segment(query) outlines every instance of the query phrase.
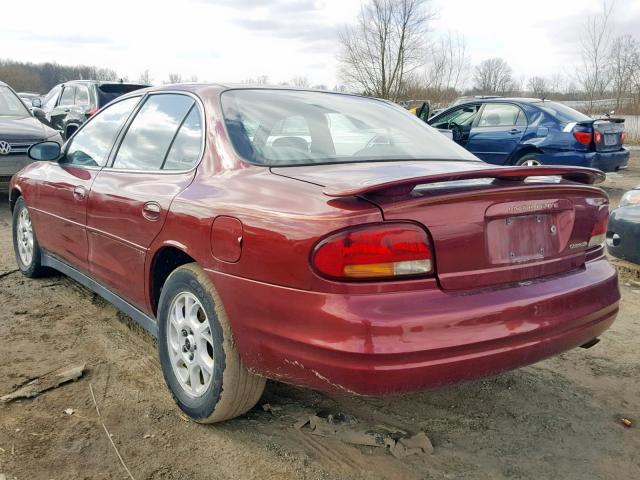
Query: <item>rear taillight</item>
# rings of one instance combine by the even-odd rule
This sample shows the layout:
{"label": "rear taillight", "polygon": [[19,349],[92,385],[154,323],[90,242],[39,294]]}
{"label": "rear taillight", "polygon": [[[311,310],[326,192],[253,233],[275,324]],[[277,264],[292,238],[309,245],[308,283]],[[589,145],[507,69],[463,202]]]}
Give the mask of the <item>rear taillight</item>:
{"label": "rear taillight", "polygon": [[601,144],[602,142],[602,135],[600,131],[599,130],[595,130],[594,133],[594,143],[597,144]]}
{"label": "rear taillight", "polygon": [[593,247],[598,246],[605,242],[607,229],[608,224],[609,214],[608,206],[604,205],[597,211],[596,221],[593,227],[588,245],[589,248]]}
{"label": "rear taillight", "polygon": [[98,110],[98,108],[97,107],[93,107],[86,111],[86,115],[89,116],[93,116]]}
{"label": "rear taillight", "polygon": [[578,131],[574,131],[573,134],[577,141],[582,144],[585,145],[590,145],[590,144],[592,140],[592,133],[590,132]]}
{"label": "rear taillight", "polygon": [[624,131],[620,133],[620,139],[621,143],[624,143],[626,135],[626,131],[625,133]]}
{"label": "rear taillight", "polygon": [[425,230],[411,223],[382,223],[358,227],[342,231],[328,237],[317,245],[312,256],[312,265],[322,275],[334,278],[351,279],[378,279],[408,276],[426,275],[433,272],[433,258],[429,239]]}

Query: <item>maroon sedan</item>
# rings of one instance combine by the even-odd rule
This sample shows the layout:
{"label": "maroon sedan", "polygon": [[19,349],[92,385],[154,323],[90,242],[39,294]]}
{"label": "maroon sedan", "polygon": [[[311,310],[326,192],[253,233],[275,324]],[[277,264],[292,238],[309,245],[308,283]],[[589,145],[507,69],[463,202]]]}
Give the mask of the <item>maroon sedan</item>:
{"label": "maroon sedan", "polygon": [[281,89],[193,85],[146,89],[120,97],[86,122],[62,148],[56,143],[43,142],[30,148],[32,163],[13,178],[10,197],[16,258],[22,273],[33,278],[55,268],[97,292],[157,336],[164,377],[180,408],[199,422],[215,422],[243,414],[259,400],[267,378],[323,390],[372,395],[414,391],[475,378],[526,365],[578,346],[589,346],[612,324],[618,310],[619,294],[616,273],[602,251],[608,216],[608,196],[593,185],[604,178],[598,170],[564,167],[495,167],[485,164],[410,114],[384,101],[341,94]]}

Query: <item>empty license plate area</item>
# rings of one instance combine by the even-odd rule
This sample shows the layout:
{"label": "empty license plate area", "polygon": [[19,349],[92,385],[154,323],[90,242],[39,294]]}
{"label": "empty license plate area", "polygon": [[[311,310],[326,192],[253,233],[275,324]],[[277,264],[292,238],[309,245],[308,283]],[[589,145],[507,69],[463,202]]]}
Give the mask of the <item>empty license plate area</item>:
{"label": "empty license plate area", "polygon": [[488,256],[493,264],[519,263],[540,260],[557,254],[561,249],[561,242],[556,214],[538,214],[522,215],[492,219],[487,223],[487,238]]}
{"label": "empty license plate area", "polygon": [[609,133],[604,135],[604,144],[607,146],[612,146],[617,145],[618,141],[619,134],[615,133],[613,134],[609,134]]}

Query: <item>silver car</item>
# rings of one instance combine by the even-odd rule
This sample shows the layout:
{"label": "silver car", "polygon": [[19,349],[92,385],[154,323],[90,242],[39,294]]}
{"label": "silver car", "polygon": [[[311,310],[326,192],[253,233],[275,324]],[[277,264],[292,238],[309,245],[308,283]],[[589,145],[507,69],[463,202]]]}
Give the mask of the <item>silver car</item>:
{"label": "silver car", "polygon": [[45,125],[36,119],[11,87],[0,81],[0,191],[6,191],[12,176],[30,162],[27,156],[27,151],[31,145],[46,140],[57,141],[60,145],[63,142],[59,132]]}

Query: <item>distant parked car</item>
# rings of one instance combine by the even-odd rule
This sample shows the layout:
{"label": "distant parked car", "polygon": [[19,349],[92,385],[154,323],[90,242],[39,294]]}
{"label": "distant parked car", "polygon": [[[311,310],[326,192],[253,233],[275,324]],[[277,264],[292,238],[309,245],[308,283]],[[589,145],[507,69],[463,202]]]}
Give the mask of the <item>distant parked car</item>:
{"label": "distant parked car", "polygon": [[513,98],[476,98],[452,107],[428,119],[428,123],[438,129],[452,131],[454,140],[481,159],[489,163],[501,165],[537,165],[548,164],[581,166],[596,168],[607,172],[626,167],[630,153],[623,145],[625,133],[623,119],[605,119],[595,120],[571,108],[556,102],[537,99]]}
{"label": "distant parked car", "polygon": [[640,264],[640,184],[634,189],[629,191],[623,195],[618,208],[611,212],[608,227],[606,238],[607,248],[610,254],[628,261]]}
{"label": "distant parked car", "polygon": [[31,145],[47,140],[62,144],[62,139],[58,132],[44,125],[35,118],[13,89],[6,84],[0,81],[0,191],[6,191],[12,176],[26,165],[32,161],[27,158],[27,151]]}
{"label": "distant parked car", "polygon": [[43,121],[60,132],[65,139],[69,138],[83,123],[105,105],[114,99],[122,95],[149,86],[147,85],[113,82],[109,82],[86,80],[79,80],[57,85],[50,90],[43,99],[34,99],[32,103],[33,107],[40,108],[44,113]]}

